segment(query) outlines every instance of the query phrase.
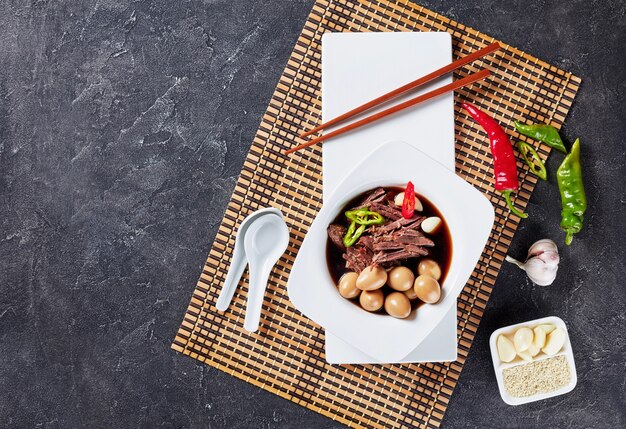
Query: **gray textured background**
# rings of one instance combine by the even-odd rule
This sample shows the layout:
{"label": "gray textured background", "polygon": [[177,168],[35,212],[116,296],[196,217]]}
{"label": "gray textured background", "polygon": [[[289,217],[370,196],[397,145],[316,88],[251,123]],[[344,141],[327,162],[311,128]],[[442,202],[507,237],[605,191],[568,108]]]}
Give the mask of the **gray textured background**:
{"label": "gray textured background", "polygon": [[[6,0],[0,4],[0,427],[79,427],[338,427],[332,421],[171,351],[169,345],[180,322],[253,135],[313,0],[224,1]],[[568,140],[582,137],[585,179],[590,203],[585,229],[568,249],[562,246],[562,265],[556,284],[546,288],[533,287],[518,269],[505,264],[444,421],[444,427],[551,427],[612,428],[626,426],[624,238],[625,120],[624,116],[626,22],[624,1],[451,1],[421,1],[424,5],[581,76],[584,82],[563,131]],[[488,354],[488,336],[496,327],[545,315],[559,315],[569,324],[580,379],[576,390],[565,396],[517,408],[506,406],[499,397]],[[528,210],[532,218],[522,222],[510,253],[520,258],[533,240],[549,236],[561,243],[558,189],[553,180],[538,185]],[[548,167],[553,173],[561,157],[553,155]]]}

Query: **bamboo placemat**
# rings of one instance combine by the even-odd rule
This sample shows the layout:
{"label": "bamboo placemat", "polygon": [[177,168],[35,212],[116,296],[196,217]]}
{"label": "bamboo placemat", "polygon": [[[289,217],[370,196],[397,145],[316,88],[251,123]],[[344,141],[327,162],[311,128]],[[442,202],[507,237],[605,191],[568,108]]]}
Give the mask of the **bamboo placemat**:
{"label": "bamboo placemat", "polygon": [[[460,100],[468,100],[495,116],[515,138],[511,121],[520,118],[550,123],[560,129],[578,89],[580,79],[507,45],[495,55],[466,67],[454,77],[459,78],[486,66],[494,73],[488,80],[456,92],[456,172],[488,196],[495,207],[496,219],[490,238],[470,279],[458,299],[458,360],[451,363],[385,365],[331,366],[324,361],[324,331],[293,308],[286,293],[286,282],[299,247],[322,202],[321,150],[318,146],[286,158],[281,153],[296,142],[298,133],[319,123],[321,116],[320,72],[321,36],[326,32],[408,31],[446,31],[452,35],[455,58],[482,47],[494,39],[407,1],[381,1],[317,0],[306,22],[258,130],[211,250],[172,348],[273,393],[353,427],[438,427],[461,371],[504,257],[520,220],[509,213],[502,198],[493,190],[491,159],[486,134],[459,108]],[[228,269],[237,226],[248,213],[266,206],[278,207],[285,214],[291,233],[290,246],[271,276],[264,304],[261,326],[256,334],[242,330],[248,278],[246,273],[229,311],[218,314],[214,306]],[[519,161],[521,188],[515,203],[523,209],[526,205],[537,181]],[[545,160],[550,149],[532,142]]]}

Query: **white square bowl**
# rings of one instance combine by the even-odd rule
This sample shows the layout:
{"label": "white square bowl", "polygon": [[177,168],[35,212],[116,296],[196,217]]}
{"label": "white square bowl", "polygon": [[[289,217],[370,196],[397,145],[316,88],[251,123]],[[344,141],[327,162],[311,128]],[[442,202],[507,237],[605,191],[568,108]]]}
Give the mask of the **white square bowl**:
{"label": "white square bowl", "polygon": [[[484,195],[448,169],[420,151],[403,142],[391,142],[381,146],[360,163],[346,176],[323,206],[308,232],[295,260],[288,282],[288,293],[291,301],[298,310],[331,333],[380,362],[396,362],[408,355],[441,321],[451,307],[456,304],[456,299],[474,269],[489,236],[494,220],[494,212],[490,202]],[[367,312],[340,296],[328,270],[326,259],[327,228],[345,204],[357,195],[380,186],[405,186],[408,181],[413,181],[417,193],[423,195],[435,205],[442,214],[449,227],[453,247],[451,264],[442,289],[441,301],[435,305],[422,305],[411,318],[400,319]]]}
{"label": "white square bowl", "polygon": [[[520,405],[565,394],[573,390],[577,383],[577,376],[573,353],[567,328],[563,320],[554,316],[542,318],[504,327],[494,331],[490,337],[490,349],[495,373],[500,394],[504,402],[510,405]],[[517,356],[512,362],[506,363],[500,361],[497,349],[497,337],[502,334],[509,335],[513,334],[516,330],[522,327],[533,327],[542,324],[551,324],[564,330],[566,334],[566,340],[561,351],[555,355],[551,356],[541,354],[534,362],[563,355],[567,360],[571,373],[571,379],[569,383],[561,388],[550,392],[538,394],[526,397],[513,397],[505,390],[503,371],[507,368],[530,363],[523,360]]]}

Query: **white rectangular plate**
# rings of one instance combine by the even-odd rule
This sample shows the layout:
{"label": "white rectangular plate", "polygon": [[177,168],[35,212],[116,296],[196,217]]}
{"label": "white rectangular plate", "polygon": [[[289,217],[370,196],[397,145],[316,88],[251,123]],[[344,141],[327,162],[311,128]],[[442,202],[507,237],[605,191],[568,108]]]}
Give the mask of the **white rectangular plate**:
{"label": "white rectangular plate", "polygon": [[[448,33],[326,33],[322,40],[322,104],[323,120],[329,120],[363,103],[451,62],[452,58],[451,38]],[[360,161],[376,146],[390,140],[402,140],[423,151],[451,170],[454,170],[454,124],[453,95],[449,94],[440,98],[391,117],[371,127],[355,131],[323,145],[324,196],[330,195],[348,171],[346,160],[354,165]],[[457,358],[456,308],[451,308],[440,324],[420,345],[400,362],[452,361]],[[362,353],[336,336],[326,331],[326,358],[329,363],[338,364],[378,363],[375,359]],[[451,77],[446,77],[428,87],[396,101],[404,100],[435,87],[451,82]]]}

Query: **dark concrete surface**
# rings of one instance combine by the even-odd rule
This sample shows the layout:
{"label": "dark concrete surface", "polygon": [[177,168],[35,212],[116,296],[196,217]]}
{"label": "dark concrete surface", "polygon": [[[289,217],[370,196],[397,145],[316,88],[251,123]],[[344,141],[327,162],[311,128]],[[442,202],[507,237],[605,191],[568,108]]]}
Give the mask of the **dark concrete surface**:
{"label": "dark concrete surface", "polygon": [[[332,421],[176,353],[169,349],[261,116],[313,1],[281,1],[207,0],[203,1],[7,0],[0,3],[0,427],[66,428],[71,427],[183,427],[248,428],[339,427]],[[563,132],[569,141],[582,137],[585,179],[590,203],[585,228],[569,248],[562,247],[562,265],[555,285],[545,288],[533,287],[518,268],[504,265],[443,425],[456,428],[613,428],[626,426],[625,257],[625,72],[626,19],[624,1],[429,1],[422,4],[581,76],[584,81]],[[578,368],[578,387],[565,396],[521,407],[508,407],[499,397],[488,353],[488,335],[499,326],[547,315],[561,316],[569,326]],[[532,241],[548,236],[560,243],[558,189],[553,180],[538,185],[528,211],[532,217],[521,224],[510,253],[521,258]],[[561,157],[553,154],[548,167],[554,172]]]}

